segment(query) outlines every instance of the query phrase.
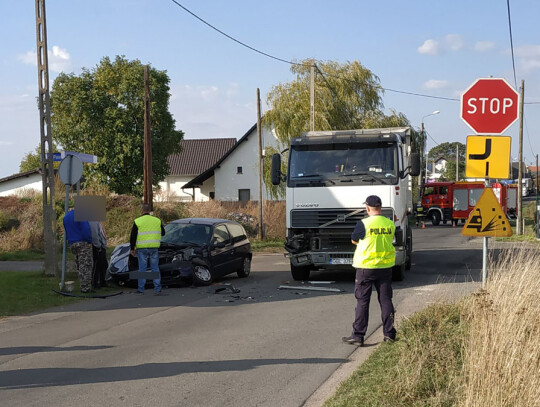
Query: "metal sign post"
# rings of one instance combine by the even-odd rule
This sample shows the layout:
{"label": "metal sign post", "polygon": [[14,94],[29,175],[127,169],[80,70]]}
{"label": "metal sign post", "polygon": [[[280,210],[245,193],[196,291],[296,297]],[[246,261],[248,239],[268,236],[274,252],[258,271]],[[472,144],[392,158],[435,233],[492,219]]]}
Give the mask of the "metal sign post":
{"label": "metal sign post", "polygon": [[[67,214],[69,203],[69,188],[80,180],[83,170],[83,165],[81,159],[73,155],[67,155],[60,164],[58,171],[59,177],[66,186],[65,193],[65,213]],[[64,229],[62,264],[62,268],[60,290],[64,290],[64,285],[66,265],[67,235],[66,231]]]}
{"label": "metal sign post", "polygon": [[462,234],[468,236],[483,237],[483,255],[482,278],[482,288],[485,289],[487,277],[487,263],[488,237],[510,237],[513,233],[512,229],[493,191],[489,186],[489,181],[486,179],[484,191],[478,200],[477,204],[471,212],[468,219],[463,228]]}

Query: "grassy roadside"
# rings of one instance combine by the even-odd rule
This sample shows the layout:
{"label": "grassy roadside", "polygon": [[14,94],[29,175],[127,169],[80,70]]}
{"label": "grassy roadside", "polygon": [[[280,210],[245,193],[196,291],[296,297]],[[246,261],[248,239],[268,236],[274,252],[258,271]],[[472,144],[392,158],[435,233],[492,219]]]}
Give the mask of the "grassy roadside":
{"label": "grassy roadside", "polygon": [[[0,318],[8,316],[20,315],[56,306],[69,304],[81,300],[77,298],[63,296],[53,292],[52,289],[58,289],[60,280],[55,277],[49,277],[45,276],[40,272],[16,272],[4,271],[0,273],[0,284],[4,289],[0,298]],[[75,275],[72,279],[76,279]]]}
{"label": "grassy roadside", "polygon": [[400,325],[397,340],[394,344],[383,343],[370,356],[349,378],[340,385],[332,398],[326,401],[324,407],[351,406],[453,406],[457,399],[457,390],[452,379],[461,371],[464,358],[463,347],[467,332],[467,324],[462,321],[462,304],[437,304],[417,313]]}
{"label": "grassy roadside", "polygon": [[[51,290],[59,290],[60,277],[47,277],[40,271],[31,272],[7,271],[2,271],[0,274],[0,286],[4,288],[0,297],[0,318],[9,316],[22,315],[56,306],[65,305],[84,300],[86,298],[78,297],[71,297],[60,295]],[[65,276],[65,281],[75,281],[75,288],[72,294],[81,294],[78,283],[77,275],[73,273],[67,273]],[[101,288],[95,292],[95,294],[104,295],[119,291],[117,287]]]}
{"label": "grassy roadside", "polygon": [[532,249],[516,244],[506,250],[495,260],[491,260],[486,288],[453,304],[435,304],[405,320],[398,327],[398,341],[393,344],[382,343],[353,374],[339,385],[333,396],[325,402],[324,407],[367,406],[456,406],[467,407],[528,406],[537,405],[540,398],[540,318],[540,304],[537,300],[540,284],[538,273],[540,261],[540,249]]}

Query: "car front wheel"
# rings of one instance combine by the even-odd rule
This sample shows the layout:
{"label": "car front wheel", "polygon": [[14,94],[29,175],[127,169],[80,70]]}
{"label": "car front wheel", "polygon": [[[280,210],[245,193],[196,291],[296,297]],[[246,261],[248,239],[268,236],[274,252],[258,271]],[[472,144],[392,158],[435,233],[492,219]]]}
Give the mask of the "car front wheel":
{"label": "car front wheel", "polygon": [[193,268],[193,281],[194,285],[210,285],[212,282],[212,276],[208,267],[204,265],[194,265]]}
{"label": "car front wheel", "polygon": [[251,260],[249,257],[245,257],[242,264],[242,268],[237,272],[238,277],[243,278],[248,277],[250,273],[251,267]]}

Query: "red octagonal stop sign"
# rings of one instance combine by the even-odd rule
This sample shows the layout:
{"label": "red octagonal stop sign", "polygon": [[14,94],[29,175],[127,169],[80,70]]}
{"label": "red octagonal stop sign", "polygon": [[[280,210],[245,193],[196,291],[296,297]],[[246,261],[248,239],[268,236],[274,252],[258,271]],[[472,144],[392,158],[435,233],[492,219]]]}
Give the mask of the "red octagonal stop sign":
{"label": "red octagonal stop sign", "polygon": [[475,81],[461,96],[461,117],[476,133],[492,135],[501,134],[518,119],[519,94],[502,78],[482,78]]}

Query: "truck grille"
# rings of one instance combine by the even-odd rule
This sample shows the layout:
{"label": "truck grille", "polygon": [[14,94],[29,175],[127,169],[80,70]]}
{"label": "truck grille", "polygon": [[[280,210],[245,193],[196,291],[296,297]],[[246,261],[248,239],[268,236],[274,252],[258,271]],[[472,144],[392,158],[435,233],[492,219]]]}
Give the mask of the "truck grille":
{"label": "truck grille", "polygon": [[[366,216],[365,209],[355,208],[351,209],[330,209],[316,210],[307,209],[291,210],[291,226],[295,228],[318,228],[322,227],[335,229],[344,228],[354,228],[357,222]],[[349,215],[357,210],[360,210],[353,215]]]}

